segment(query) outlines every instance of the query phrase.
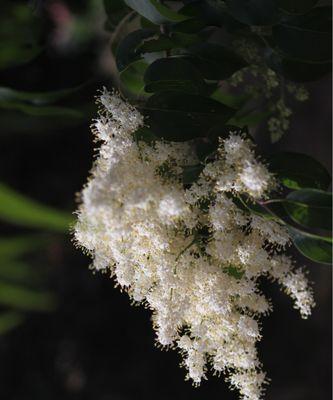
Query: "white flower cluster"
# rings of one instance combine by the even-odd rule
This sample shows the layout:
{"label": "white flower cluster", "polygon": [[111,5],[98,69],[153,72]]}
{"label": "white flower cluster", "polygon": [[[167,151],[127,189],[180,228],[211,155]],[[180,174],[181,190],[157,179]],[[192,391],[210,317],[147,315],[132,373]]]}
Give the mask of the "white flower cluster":
{"label": "white flower cluster", "polygon": [[[267,121],[267,126],[273,143],[278,142],[290,126],[290,122],[293,111],[289,104],[292,99],[299,102],[303,102],[309,99],[309,93],[303,85],[292,82],[287,82],[268,66],[262,53],[262,48],[254,41],[250,39],[238,39],[233,42],[233,46],[240,56],[249,63],[249,66],[240,70],[233,74],[229,81],[231,87],[241,87],[243,93],[245,92],[253,100],[259,100],[261,105],[263,97],[265,100],[265,109],[269,111],[269,117]],[[252,31],[258,34],[265,36],[266,27],[252,27]]]}
{"label": "white flower cluster", "polygon": [[279,254],[290,240],[284,228],[274,221],[251,215],[237,207],[231,197],[246,194],[255,199],[262,198],[275,184],[265,165],[256,160],[251,143],[235,133],[221,143],[216,159],[205,166],[197,181],[190,186],[184,187],[180,178],[183,168],[198,163],[191,143],[171,143],[159,142],[149,145],[134,138],[133,133],[143,125],[143,118],[134,108],[122,101],[118,95],[104,91],[100,99],[104,110],[94,125],[97,140],[102,142],[90,179],[83,191],[75,232],[76,242],[90,253],[96,270],[110,270],[118,285],[136,302],[140,302],[152,310],[152,318],[159,345],[178,347],[183,356],[188,378],[199,385],[209,369],[227,374],[231,386],[238,389],[243,399],[256,400],[261,398],[266,379],[257,356],[256,343],[261,338],[259,318],[271,310],[271,304],[258,289],[258,277],[266,276],[278,281],[293,298],[303,317],[308,316],[314,303],[303,272],[295,269],[290,258]]}

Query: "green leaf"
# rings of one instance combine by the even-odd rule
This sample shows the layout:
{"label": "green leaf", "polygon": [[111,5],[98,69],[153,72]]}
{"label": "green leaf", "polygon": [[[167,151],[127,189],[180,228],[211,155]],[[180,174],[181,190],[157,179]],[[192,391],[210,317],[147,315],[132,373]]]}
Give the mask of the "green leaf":
{"label": "green leaf", "polygon": [[126,14],[129,11],[125,4],[123,0],[103,0],[104,8],[107,15],[107,17],[106,28],[111,31],[114,31],[118,24]]}
{"label": "green leaf", "polygon": [[258,125],[263,121],[270,116],[272,112],[269,110],[261,112],[251,112],[247,114],[243,115],[236,113],[234,117],[229,121],[230,124],[240,128],[242,128],[246,126],[249,127],[257,126]]}
{"label": "green leaf", "polygon": [[139,128],[133,135],[135,140],[138,142],[142,141],[146,143],[151,144],[157,141],[158,139],[158,138],[150,129],[146,127],[141,127],[143,128]]}
{"label": "green leaf", "polygon": [[[185,24],[188,31],[197,31],[202,29],[208,26],[213,26],[222,27],[227,30],[230,31],[236,30],[244,27],[244,25],[240,23],[230,16],[228,12],[227,7],[224,1],[216,0],[209,0],[207,1],[196,1],[188,2],[181,10],[182,13],[191,17],[192,17],[191,22],[187,21],[177,24],[177,28],[176,26],[175,29],[179,29],[180,24],[184,30]],[[199,26],[201,22],[202,26]]]}
{"label": "green leaf", "polygon": [[108,17],[114,17],[112,16],[122,10],[125,6],[125,4],[123,0],[103,0],[104,9]]}
{"label": "green leaf", "polygon": [[125,0],[126,4],[141,15],[150,21],[156,24],[160,24],[174,22],[179,22],[188,19],[188,17],[184,15],[178,13],[167,7],[156,0]]}
{"label": "green leaf", "polygon": [[332,194],[330,193],[315,189],[303,189],[295,191],[288,194],[283,204],[290,217],[298,224],[311,228],[316,228],[328,230],[331,230],[332,224]]}
{"label": "green leaf", "polygon": [[173,41],[168,37],[164,35],[159,35],[161,36],[154,36],[151,38],[146,40],[138,47],[136,52],[139,54],[149,53],[154,52],[159,52],[167,50],[170,50],[175,47],[175,45]]}
{"label": "green leaf", "polygon": [[5,260],[11,260],[16,259],[25,254],[35,250],[45,244],[44,240],[39,236],[25,235],[27,236],[19,236],[8,238],[0,238],[0,259],[2,263],[4,259]]}
{"label": "green leaf", "polygon": [[215,126],[223,126],[230,118],[233,114],[234,110],[212,99],[198,95],[193,95],[176,92],[163,92],[155,94],[149,98],[144,109],[149,118],[148,122],[155,134],[167,140],[174,141],[184,141],[199,137],[203,137]]}
{"label": "green leaf", "polygon": [[248,65],[244,60],[232,51],[225,47],[214,43],[200,43],[190,47],[188,51],[189,54],[188,58],[202,74],[206,79],[213,80],[223,80],[228,78],[234,73]]}
{"label": "green leaf", "polygon": [[161,33],[160,32],[160,26],[153,23],[147,19],[142,16],[140,18],[140,25],[142,29],[150,29],[156,31],[157,34]]}
{"label": "green leaf", "polygon": [[311,62],[320,62],[327,63],[331,61],[331,32],[320,31],[317,27],[313,28],[300,26],[294,26],[290,24],[281,24],[273,27],[272,36],[276,45],[283,53],[292,58],[300,61]]}
{"label": "green leaf", "polygon": [[219,88],[212,93],[211,98],[212,98],[230,107],[235,109],[239,109],[243,107],[250,98],[250,95],[246,94],[234,94],[228,93],[223,90]]}
{"label": "green leaf", "polygon": [[123,39],[120,43],[117,49],[116,56],[116,62],[119,72],[121,72],[127,68],[131,64],[141,59],[142,57],[142,52],[138,50],[145,40],[145,39],[153,37],[157,33],[150,29],[140,29],[132,32]]}
{"label": "green leaf", "polygon": [[166,90],[172,91],[177,90],[188,93],[197,94],[204,93],[207,87],[199,71],[189,62],[181,58],[175,58],[171,57],[169,58],[164,58],[154,61],[147,69],[144,76],[145,86],[145,90],[148,92],[167,91]]}
{"label": "green leaf", "polygon": [[207,25],[206,24],[203,20],[196,18],[189,18],[187,20],[170,25],[173,32],[190,34],[194,34],[199,32],[204,29]]}
{"label": "green leaf", "polygon": [[55,296],[49,292],[37,291],[25,288],[21,286],[5,283],[0,281],[0,304],[8,307],[12,307],[17,309],[29,311],[49,311],[54,309],[56,305]]}
{"label": "green leaf", "polygon": [[10,331],[15,328],[22,323],[25,319],[25,317],[21,314],[17,312],[11,311],[7,311],[9,312],[2,312],[0,315],[0,335],[2,335]]}
{"label": "green leaf", "polygon": [[39,228],[53,231],[66,232],[69,230],[70,225],[73,221],[71,215],[40,204],[15,191],[3,184],[0,184],[0,219],[4,220],[8,222],[35,228]]}
{"label": "green leaf", "polygon": [[258,215],[263,217],[267,219],[276,219],[276,217],[274,213],[267,207],[247,198],[248,197],[240,195],[236,197],[234,195],[232,199],[236,205],[244,211],[250,212],[252,214]]}
{"label": "green leaf", "polygon": [[245,272],[241,269],[237,267],[233,266],[229,266],[225,268],[224,267],[224,272],[238,280],[242,278],[243,277]]}
{"label": "green leaf", "polygon": [[323,32],[330,32],[332,27],[332,8],[331,4],[326,6],[320,6],[313,8],[308,12],[304,14],[300,15],[296,15],[284,16],[283,21],[289,25],[296,26],[306,29],[311,30]]}
{"label": "green leaf", "polygon": [[[200,139],[196,140],[195,147],[195,152],[198,158],[201,162],[205,163],[210,160],[214,159],[215,155],[219,145],[218,139],[213,138],[212,140],[205,138]],[[220,137],[225,137],[225,135],[220,135]]]}
{"label": "green leaf", "polygon": [[295,246],[303,255],[311,260],[319,263],[328,264],[332,264],[332,239],[327,237],[323,237],[315,235],[305,232],[303,232],[293,227],[288,226],[288,230],[291,238]]}
{"label": "green leaf", "polygon": [[226,4],[231,15],[237,20],[245,24],[250,25],[271,25],[277,21],[279,17],[278,9],[276,4],[276,0],[226,0]]}
{"label": "green leaf", "polygon": [[175,49],[186,48],[195,44],[202,42],[203,40],[199,35],[176,32],[170,32],[169,36],[163,35],[156,35],[143,41],[143,43],[137,48],[136,53],[142,55],[145,53],[168,51]]}
{"label": "green leaf", "polygon": [[267,63],[269,67],[289,80],[297,82],[308,82],[317,80],[323,77],[331,72],[332,66],[331,62],[323,63],[314,63],[302,61],[288,57],[276,53],[267,54]]}
{"label": "green leaf", "polygon": [[331,180],[330,174],[328,172],[318,161],[307,155],[299,153],[289,152],[281,152],[276,154],[275,154],[269,158],[270,170],[275,173],[283,185],[291,189],[313,188],[325,190],[329,187]]}
{"label": "green leaf", "polygon": [[305,13],[315,6],[318,2],[318,0],[278,0],[277,3],[279,8],[289,13],[296,14],[303,14]]}
{"label": "green leaf", "polygon": [[142,60],[138,60],[130,65],[120,74],[120,78],[122,83],[127,90],[132,94],[139,96],[145,96],[144,87],[144,82],[143,77],[147,67],[148,66],[146,62]]}
{"label": "green leaf", "polygon": [[191,46],[195,45],[204,41],[204,35],[192,34],[188,33],[176,32],[170,32],[170,38],[174,44],[174,48],[181,47],[185,49]]}
{"label": "green leaf", "polygon": [[176,48],[187,47],[203,40],[197,35],[193,35],[175,32],[170,33],[170,37],[163,34],[159,34],[151,29],[139,29],[128,34],[119,44],[116,54],[116,59],[117,67],[120,72],[124,71],[131,64],[143,58],[144,53],[150,53],[170,50]]}

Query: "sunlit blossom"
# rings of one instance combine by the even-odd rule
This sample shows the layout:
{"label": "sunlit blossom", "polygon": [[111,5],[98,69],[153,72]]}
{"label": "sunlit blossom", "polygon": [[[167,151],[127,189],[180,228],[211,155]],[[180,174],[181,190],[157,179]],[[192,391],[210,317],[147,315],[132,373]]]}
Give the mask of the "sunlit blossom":
{"label": "sunlit blossom", "polygon": [[189,143],[159,143],[149,145],[133,138],[133,133],[145,123],[143,117],[117,95],[104,91],[100,99],[103,107],[100,118],[94,124],[94,132],[101,145],[91,176],[82,193],[82,202],[78,211],[75,233],[76,242],[92,256],[94,269],[109,271],[117,283],[136,302],[140,302],[150,308],[157,341],[162,346],[178,347],[184,359],[183,365],[187,370],[187,377],[197,385],[208,376],[208,370],[226,373],[231,386],[237,389],[244,400],[257,400],[262,398],[266,378],[257,355],[256,344],[261,337],[260,317],[271,310],[271,305],[258,288],[258,277],[265,276],[277,281],[294,300],[303,317],[308,316],[314,303],[303,272],[295,269],[292,260],[281,253],[290,240],[286,230],[276,222],[253,216],[237,207],[231,197],[243,193],[255,199],[265,197],[276,183],[265,165],[256,159],[252,145],[245,139],[233,132],[228,139],[221,141],[217,158],[205,166],[196,183],[185,189],[180,178],[182,166],[199,163]]}

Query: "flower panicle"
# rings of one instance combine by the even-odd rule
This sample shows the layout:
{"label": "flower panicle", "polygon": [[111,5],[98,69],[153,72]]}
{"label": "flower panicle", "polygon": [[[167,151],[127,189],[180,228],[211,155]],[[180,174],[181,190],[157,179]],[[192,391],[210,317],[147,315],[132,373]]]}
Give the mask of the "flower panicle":
{"label": "flower panicle", "polygon": [[[191,143],[177,143],[157,142],[151,145],[136,140],[132,135],[144,122],[140,113],[121,99],[117,92],[110,93],[104,89],[98,101],[104,110],[94,124],[94,130],[101,143],[91,175],[83,190],[75,228],[75,241],[92,256],[94,270],[110,272],[119,288],[128,294],[134,304],[141,304],[152,311],[152,319],[157,341],[163,348],[178,348],[183,357],[183,365],[187,370],[187,377],[198,386],[210,371],[227,374],[231,387],[238,390],[243,400],[260,400],[267,380],[258,357],[256,346],[262,335],[260,325],[261,317],[272,310],[271,302],[258,290],[258,279],[263,276],[276,280],[293,299],[302,316],[308,316],[314,303],[304,271],[295,269],[292,259],[284,254],[284,248],[289,242],[288,233],[276,222],[251,215],[238,208],[230,198],[230,194],[245,194],[254,199],[264,198],[275,186],[274,177],[254,155],[254,145],[245,138],[235,133],[221,141],[217,157],[206,165],[195,183],[190,186],[183,186],[181,179],[173,179],[180,174],[184,165],[195,165],[198,161]],[[169,166],[166,175],[162,165]]]}

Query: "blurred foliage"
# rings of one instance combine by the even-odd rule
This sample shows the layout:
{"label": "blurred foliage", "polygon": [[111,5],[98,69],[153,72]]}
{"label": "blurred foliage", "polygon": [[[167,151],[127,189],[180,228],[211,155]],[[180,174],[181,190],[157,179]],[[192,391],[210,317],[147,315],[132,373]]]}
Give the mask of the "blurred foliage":
{"label": "blurred foliage", "polygon": [[33,201],[22,195],[17,193],[3,184],[0,184],[0,218],[6,221],[34,228],[41,228],[47,230],[66,232],[69,228],[72,218],[63,212],[57,211]]}
{"label": "blurred foliage", "polygon": [[2,15],[0,29],[1,42],[3,43],[0,55],[0,69],[8,68],[28,62],[36,57],[42,51],[43,47],[42,43],[39,41],[41,36],[41,26],[31,6],[29,8],[24,2],[18,3],[4,1],[2,4]]}
{"label": "blurred foliage", "polygon": [[[95,108],[91,100],[95,94],[98,86],[100,70],[95,67],[104,48],[94,49],[95,43],[103,43],[103,32],[101,25],[104,13],[101,1],[78,2],[46,1],[1,1],[0,38],[2,45],[0,57],[0,111],[1,135],[10,135],[42,133],[41,141],[46,139],[44,135],[68,127],[74,127],[86,124],[94,116]],[[44,273],[35,257],[57,243],[59,235],[68,235],[73,218],[71,214],[72,210],[62,211],[32,199],[14,190],[0,178],[0,221],[5,231],[0,237],[0,334],[7,332],[24,321],[30,312],[47,312],[56,309],[58,301],[56,293],[49,289],[50,283],[47,276],[47,267],[43,266]],[[92,52],[91,62],[86,64],[87,51]],[[49,73],[53,69],[55,80],[49,81]],[[11,225],[15,226],[14,232],[23,232],[18,235],[10,233],[14,229],[8,229]],[[75,74],[73,68],[80,65],[80,58],[82,64]]]}
{"label": "blurred foliage", "polygon": [[54,294],[44,289],[45,279],[38,269],[22,260],[28,254],[39,250],[47,244],[47,240],[39,235],[27,235],[25,236],[0,238],[0,305],[1,309],[0,318],[0,334],[4,333],[23,322],[25,318],[25,312],[48,311],[53,310],[56,304],[56,299]]}

